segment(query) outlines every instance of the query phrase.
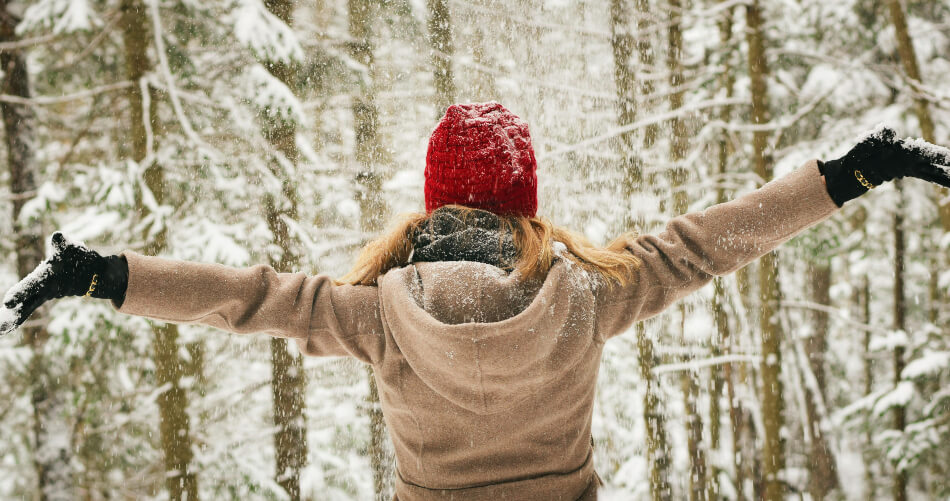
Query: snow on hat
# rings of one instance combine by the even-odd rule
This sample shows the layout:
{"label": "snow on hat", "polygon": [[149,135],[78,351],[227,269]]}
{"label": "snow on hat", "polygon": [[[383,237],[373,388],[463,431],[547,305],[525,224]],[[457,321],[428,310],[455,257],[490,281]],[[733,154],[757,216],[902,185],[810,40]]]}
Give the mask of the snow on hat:
{"label": "snow on hat", "polygon": [[425,195],[426,211],[430,212],[444,205],[455,204],[488,211],[501,215],[535,216],[537,208],[537,184],[535,155],[532,147],[527,123],[496,102],[451,105],[433,132],[429,142],[425,170]]}

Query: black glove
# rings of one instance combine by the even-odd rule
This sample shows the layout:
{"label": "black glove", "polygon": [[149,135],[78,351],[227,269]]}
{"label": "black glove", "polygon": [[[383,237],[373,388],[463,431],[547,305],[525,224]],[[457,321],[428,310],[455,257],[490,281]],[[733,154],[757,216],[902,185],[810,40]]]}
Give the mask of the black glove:
{"label": "black glove", "polygon": [[0,311],[0,336],[11,332],[24,322],[34,311],[47,301],[68,296],[86,296],[95,298],[112,299],[119,307],[124,300],[128,281],[128,264],[124,257],[118,256],[105,257],[83,246],[68,241],[59,231],[51,236],[52,254],[29,275],[7,292],[3,300],[3,307]]}
{"label": "black glove", "polygon": [[849,200],[853,199],[884,182],[906,176],[913,177],[950,187],[950,150],[916,139],[896,139],[895,131],[887,127],[882,127],[869,134],[844,156],[834,160],[819,163],[819,169],[825,177],[827,190],[830,196],[839,207]]}

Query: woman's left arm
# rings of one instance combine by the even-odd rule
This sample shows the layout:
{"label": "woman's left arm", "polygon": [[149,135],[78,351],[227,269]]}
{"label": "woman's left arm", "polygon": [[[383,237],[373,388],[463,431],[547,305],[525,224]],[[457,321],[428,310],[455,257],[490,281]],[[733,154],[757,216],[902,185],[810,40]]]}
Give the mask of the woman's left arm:
{"label": "woman's left arm", "polygon": [[673,218],[659,235],[642,236],[628,243],[627,250],[642,261],[633,284],[620,290],[603,289],[598,298],[598,327],[604,339],[619,334],[636,321],[654,316],[679,299],[703,286],[715,276],[731,273],[775,248],[809,227],[829,217],[848,201],[887,181],[906,176],[918,178],[950,187],[950,150],[917,140],[897,138],[894,130],[884,127],[870,132],[843,157],[825,162],[813,160],[798,169],[732,201],[712,206],[705,210]]}
{"label": "woman's left arm", "polygon": [[794,171],[734,200],[673,218],[658,235],[642,235],[627,243],[626,250],[638,258],[640,265],[631,284],[623,288],[600,288],[598,298],[598,328],[604,339],[622,333],[634,322],[655,316],[680,299],[702,287],[714,277],[731,273],[772,250],[809,227],[831,216],[839,208],[830,197],[822,181],[817,162],[812,160]]}

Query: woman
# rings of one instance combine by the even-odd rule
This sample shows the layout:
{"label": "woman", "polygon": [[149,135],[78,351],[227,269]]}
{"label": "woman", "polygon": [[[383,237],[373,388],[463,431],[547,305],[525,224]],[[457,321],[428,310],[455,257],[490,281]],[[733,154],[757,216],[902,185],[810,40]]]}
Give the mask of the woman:
{"label": "woman", "polygon": [[107,258],[53,234],[53,255],[5,297],[7,332],[22,322],[48,299],[78,294],[111,300],[118,311],[171,322],[200,323],[239,333],[262,332],[295,340],[304,354],[316,356],[351,356],[373,365],[385,417],[395,446],[397,462],[396,495],[402,501],[438,499],[595,500],[599,479],[593,469],[590,431],[597,373],[604,343],[707,283],[713,276],[731,273],[837,211],[843,203],[890,179],[911,175],[950,187],[950,151],[913,141],[900,140],[886,127],[867,136],[844,157],[827,162],[814,161],[733,201],[672,219],[659,236],[625,236],[603,249],[536,217],[536,164],[526,123],[496,103],[451,106],[430,139],[425,172],[426,213],[409,217],[363,250],[354,269],[338,283],[325,276],[278,273],[266,265],[242,269],[146,257],[130,251]]}

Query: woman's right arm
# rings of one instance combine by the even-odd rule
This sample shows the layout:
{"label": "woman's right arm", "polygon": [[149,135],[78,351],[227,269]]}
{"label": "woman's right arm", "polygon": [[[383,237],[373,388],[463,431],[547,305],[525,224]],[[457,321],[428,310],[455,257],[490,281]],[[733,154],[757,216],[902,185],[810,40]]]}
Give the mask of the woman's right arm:
{"label": "woman's right arm", "polygon": [[308,276],[302,273],[279,273],[265,265],[241,268],[149,257],[128,251],[119,256],[103,256],[81,245],[70,242],[59,232],[52,236],[52,253],[36,270],[9,291],[0,310],[0,336],[22,324],[42,304],[56,298],[84,295],[109,300],[121,312],[174,323],[203,324],[235,333],[262,333],[295,340],[304,354],[316,356],[352,356],[370,364],[381,358],[384,340],[376,287],[337,285],[327,276]]}
{"label": "woman's right arm", "polygon": [[309,276],[303,273],[279,273],[267,264],[241,268],[144,256],[127,250],[122,254],[128,262],[129,278],[124,301],[117,308],[119,312],[170,322],[208,325],[233,333],[262,333],[295,340],[303,353],[314,356],[352,356],[368,363],[378,360],[383,348],[383,334],[379,311],[377,287],[336,285],[332,279],[323,275]]}

